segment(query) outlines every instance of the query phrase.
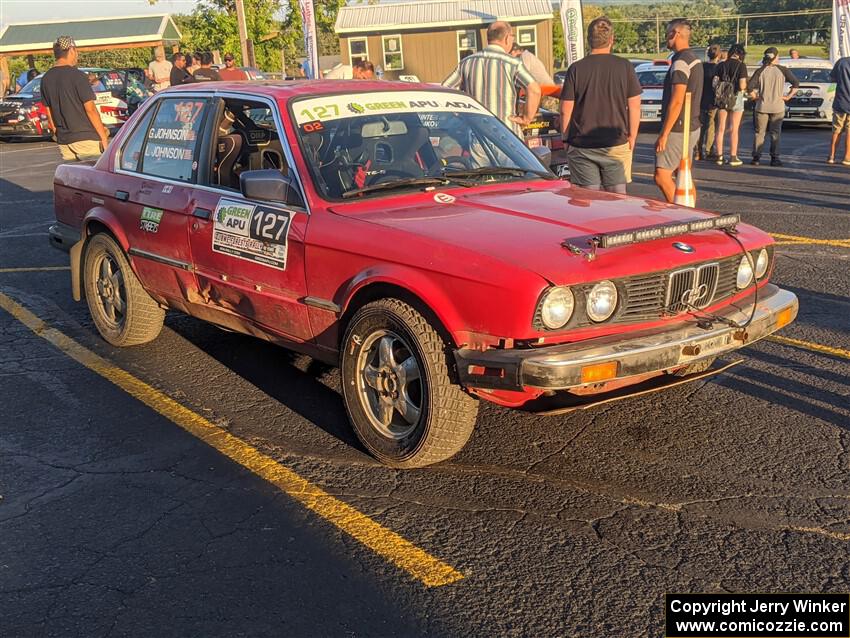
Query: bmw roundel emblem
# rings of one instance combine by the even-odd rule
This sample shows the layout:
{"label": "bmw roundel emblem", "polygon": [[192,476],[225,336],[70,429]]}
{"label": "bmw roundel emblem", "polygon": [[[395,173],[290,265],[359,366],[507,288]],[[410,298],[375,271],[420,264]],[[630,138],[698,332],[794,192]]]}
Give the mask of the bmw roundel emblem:
{"label": "bmw roundel emblem", "polygon": [[680,251],[687,253],[692,253],[696,250],[692,246],[686,243],[682,242],[673,242],[673,247]]}

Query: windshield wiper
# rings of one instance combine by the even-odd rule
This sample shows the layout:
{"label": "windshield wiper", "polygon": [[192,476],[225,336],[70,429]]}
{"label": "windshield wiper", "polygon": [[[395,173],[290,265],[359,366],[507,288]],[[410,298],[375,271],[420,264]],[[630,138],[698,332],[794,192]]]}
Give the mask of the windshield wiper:
{"label": "windshield wiper", "polygon": [[481,167],[481,168],[458,171],[446,171],[442,174],[446,177],[457,178],[484,176],[498,176],[505,175],[522,177],[529,173],[544,179],[556,179],[558,178],[549,172],[515,167]]}
{"label": "windshield wiper", "polygon": [[459,179],[455,179],[451,174],[440,177],[427,176],[425,177],[405,178],[345,191],[342,195],[343,198],[350,198],[359,194],[383,190],[387,190],[412,186],[424,185],[428,186],[445,185],[451,181],[463,186],[468,187],[472,186],[472,183]]}

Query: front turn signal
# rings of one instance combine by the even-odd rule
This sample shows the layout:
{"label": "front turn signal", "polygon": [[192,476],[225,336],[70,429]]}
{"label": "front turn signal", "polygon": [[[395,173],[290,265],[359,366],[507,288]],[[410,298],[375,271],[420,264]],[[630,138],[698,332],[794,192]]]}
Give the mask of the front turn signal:
{"label": "front turn signal", "polygon": [[581,380],[582,384],[592,383],[596,383],[616,378],[618,367],[618,361],[612,361],[608,362],[589,365],[581,368]]}

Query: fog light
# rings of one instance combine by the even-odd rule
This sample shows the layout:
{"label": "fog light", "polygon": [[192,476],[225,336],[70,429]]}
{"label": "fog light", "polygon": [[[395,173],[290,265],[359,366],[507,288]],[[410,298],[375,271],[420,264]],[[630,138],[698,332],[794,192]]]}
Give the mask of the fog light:
{"label": "fog light", "polygon": [[581,368],[581,381],[583,384],[600,382],[616,378],[618,366],[618,361],[613,361],[602,363],[585,366]]}

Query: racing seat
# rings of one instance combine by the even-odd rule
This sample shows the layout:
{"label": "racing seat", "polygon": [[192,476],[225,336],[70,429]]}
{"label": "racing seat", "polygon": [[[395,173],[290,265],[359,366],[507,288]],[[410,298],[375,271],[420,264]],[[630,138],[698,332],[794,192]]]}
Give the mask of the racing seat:
{"label": "racing seat", "polygon": [[244,141],[243,136],[233,129],[234,116],[226,109],[219,124],[216,146],[216,159],[214,167],[214,182],[222,186],[237,189],[239,188],[239,176],[235,174],[234,167],[240,157]]}

